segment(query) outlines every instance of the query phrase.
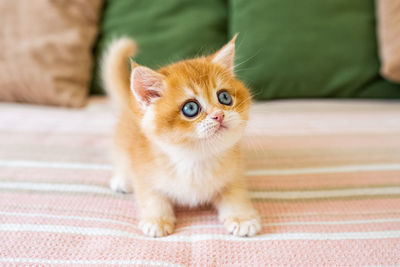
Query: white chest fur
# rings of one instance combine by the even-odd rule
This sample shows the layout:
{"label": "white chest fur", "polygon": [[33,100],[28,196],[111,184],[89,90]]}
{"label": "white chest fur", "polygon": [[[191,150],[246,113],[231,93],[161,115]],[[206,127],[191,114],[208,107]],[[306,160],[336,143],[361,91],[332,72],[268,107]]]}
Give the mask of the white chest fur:
{"label": "white chest fur", "polygon": [[179,204],[184,205],[195,206],[201,204],[210,202],[213,198],[224,186],[229,178],[227,173],[223,172],[224,165],[221,161],[214,158],[210,159],[193,159],[189,158],[183,159],[175,160],[169,166],[165,166],[159,175],[163,175],[159,183],[155,185],[157,189],[169,196],[170,199]]}

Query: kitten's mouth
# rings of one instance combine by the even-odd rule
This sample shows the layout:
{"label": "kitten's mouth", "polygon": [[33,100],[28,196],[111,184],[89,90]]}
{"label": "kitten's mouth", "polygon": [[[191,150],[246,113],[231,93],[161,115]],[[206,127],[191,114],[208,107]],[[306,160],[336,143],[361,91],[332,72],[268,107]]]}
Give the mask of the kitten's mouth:
{"label": "kitten's mouth", "polygon": [[221,124],[217,127],[213,129],[215,129],[211,135],[210,134],[209,138],[214,138],[219,136],[229,128],[225,125]]}
{"label": "kitten's mouth", "polygon": [[221,123],[218,129],[218,130],[227,129],[228,127],[226,125],[222,124]]}
{"label": "kitten's mouth", "polygon": [[227,129],[229,128],[225,125],[221,123],[215,133],[216,133],[220,132]]}

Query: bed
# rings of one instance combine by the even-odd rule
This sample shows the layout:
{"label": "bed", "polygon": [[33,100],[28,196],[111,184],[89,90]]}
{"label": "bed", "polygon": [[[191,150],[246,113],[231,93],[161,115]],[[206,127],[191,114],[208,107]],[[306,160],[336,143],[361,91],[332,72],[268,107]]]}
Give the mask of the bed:
{"label": "bed", "polygon": [[144,236],[137,227],[137,209],[133,196],[113,193],[108,187],[111,170],[109,153],[116,114],[104,98],[93,96],[85,109],[71,109],[4,103],[0,104],[0,266],[75,265],[194,266],[381,266],[400,265],[400,105],[399,101],[296,100],[255,103],[252,109],[246,135],[242,143],[246,162],[245,174],[253,203],[262,216],[263,229],[260,235],[250,238],[240,238],[229,235],[218,221],[216,211],[207,206],[195,209],[177,208],[177,225],[175,233],[167,237],[154,239]]}

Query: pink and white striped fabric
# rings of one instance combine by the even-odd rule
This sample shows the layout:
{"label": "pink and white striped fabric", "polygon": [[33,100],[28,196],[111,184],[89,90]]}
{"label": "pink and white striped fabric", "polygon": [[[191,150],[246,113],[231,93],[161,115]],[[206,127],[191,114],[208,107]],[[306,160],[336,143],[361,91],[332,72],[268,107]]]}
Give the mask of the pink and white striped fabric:
{"label": "pink and white striped fabric", "polygon": [[177,210],[178,223],[174,235],[156,239],[145,237],[137,227],[137,212],[133,195],[121,195],[112,193],[107,186],[111,171],[109,152],[115,116],[104,99],[92,99],[90,105],[82,110],[76,110],[0,103],[0,266],[91,265],[178,266],[385,266],[400,265],[400,102],[344,101],[279,101],[254,105],[246,137],[243,144],[247,166],[246,175],[254,204],[262,216],[263,232],[254,238],[240,238],[229,235],[217,220],[217,213],[208,206],[192,210],[181,208]]}

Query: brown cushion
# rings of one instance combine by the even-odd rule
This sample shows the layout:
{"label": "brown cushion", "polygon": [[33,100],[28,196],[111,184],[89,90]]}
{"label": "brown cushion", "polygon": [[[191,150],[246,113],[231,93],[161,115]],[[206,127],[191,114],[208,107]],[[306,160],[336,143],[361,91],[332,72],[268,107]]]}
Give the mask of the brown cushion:
{"label": "brown cushion", "polygon": [[83,106],[86,101],[88,92],[92,62],[91,48],[95,38],[102,0],[13,0],[11,1],[0,1],[0,15],[1,19],[0,38],[0,100],[24,102],[75,107]]}
{"label": "brown cushion", "polygon": [[377,0],[378,24],[378,32],[380,51],[381,63],[382,61],[381,72],[382,76],[383,76],[389,80],[400,83],[400,0]]}

